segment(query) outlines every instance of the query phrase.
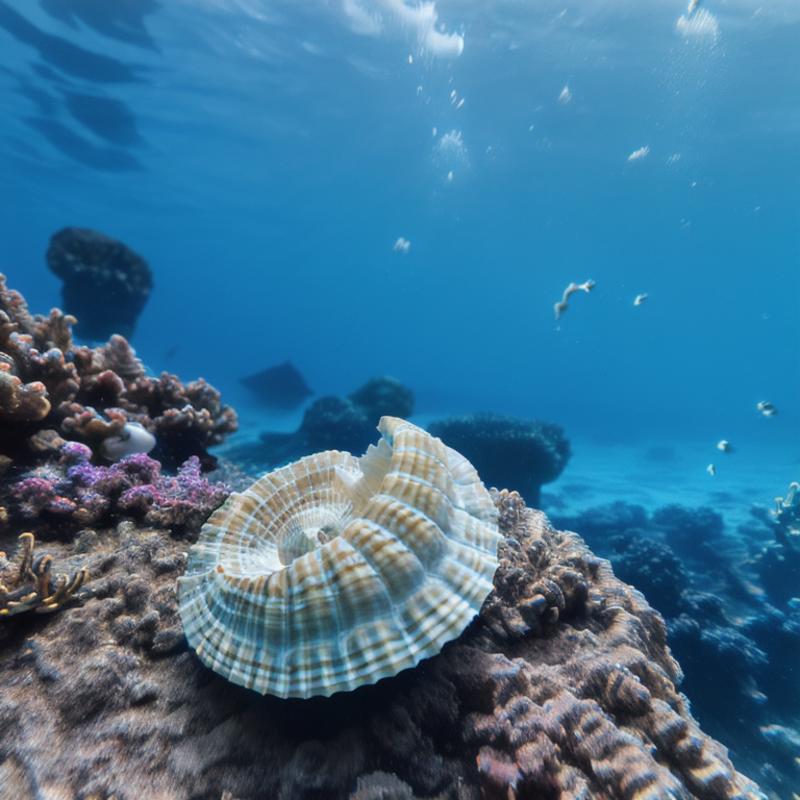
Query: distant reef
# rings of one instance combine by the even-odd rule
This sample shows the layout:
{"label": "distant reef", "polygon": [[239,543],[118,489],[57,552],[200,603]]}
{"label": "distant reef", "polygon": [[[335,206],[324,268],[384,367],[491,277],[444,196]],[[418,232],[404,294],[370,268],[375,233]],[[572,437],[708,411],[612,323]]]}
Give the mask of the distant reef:
{"label": "distant reef", "polygon": [[374,440],[375,428],[381,416],[409,417],[414,411],[414,394],[398,380],[388,376],[380,376],[369,380],[346,398],[331,395],[318,398],[306,410],[299,428],[293,432],[263,432],[259,441],[234,445],[225,451],[227,457],[255,472],[273,468],[322,450],[335,449],[361,455]]}
{"label": "distant reef", "polygon": [[[126,520],[108,529],[76,529],[74,539],[49,542],[40,551],[29,534],[15,548],[12,536],[0,537],[8,556],[0,559],[0,664],[0,782],[5,798],[35,800],[47,786],[48,796],[133,800],[144,797],[221,800],[367,800],[555,798],[679,798],[755,800],[764,797],[753,783],[736,771],[722,746],[700,730],[679,690],[680,668],[668,651],[665,623],[640,594],[614,576],[607,562],[594,556],[578,536],[553,529],[541,513],[527,508],[518,493],[494,492],[503,538],[493,589],[475,622],[437,655],[396,677],[324,700],[280,700],[235,686],[205,667],[187,646],[179,620],[174,584],[184,569],[192,528],[181,534]],[[23,592],[30,604],[11,616],[2,614],[13,592]],[[50,580],[50,564],[66,577]]]}
{"label": "distant reef", "polygon": [[480,413],[434,421],[428,426],[431,433],[462,454],[475,466],[486,485],[518,490],[532,506],[539,506],[541,486],[558,478],[570,458],[570,446],[562,428],[553,423],[489,413]]}
{"label": "distant reef", "polygon": [[800,684],[797,673],[800,651],[800,486],[793,483],[783,497],[777,498],[775,511],[754,508],[752,520],[735,531],[726,530],[723,519],[714,509],[668,505],[650,513],[642,507],[621,502],[590,508],[574,516],[553,515],[556,526],[580,532],[599,555],[609,558],[618,577],[636,586],[666,618],[670,645],[685,674],[682,689],[692,701],[692,709],[704,727],[731,748],[735,762],[774,793],[770,797],[789,798],[800,784]]}
{"label": "distant reef", "polygon": [[115,333],[130,338],[134,331],[137,320],[147,301],[153,286],[152,272],[146,261],[123,243],[95,230],[68,226],[52,235],[46,255],[47,264],[51,271],[62,280],[62,306],[79,319],[78,333],[85,339],[103,340]]}
{"label": "distant reef", "polygon": [[240,379],[241,384],[248,388],[261,404],[268,408],[289,410],[297,407],[307,398],[313,394],[302,375],[291,362],[287,361],[282,364],[266,368],[258,372]]}

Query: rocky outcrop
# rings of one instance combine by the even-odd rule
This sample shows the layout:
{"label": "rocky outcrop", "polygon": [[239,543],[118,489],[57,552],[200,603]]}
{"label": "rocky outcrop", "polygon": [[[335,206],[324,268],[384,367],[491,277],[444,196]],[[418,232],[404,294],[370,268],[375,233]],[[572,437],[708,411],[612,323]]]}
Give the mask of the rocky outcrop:
{"label": "rocky outcrop", "polygon": [[0,623],[0,783],[14,798],[67,797],[267,800],[429,798],[646,799],[691,798],[752,800],[763,795],[731,765],[723,748],[700,731],[677,687],[681,671],[668,650],[664,622],[639,593],[615,578],[608,563],[594,556],[577,535],[553,530],[541,513],[526,509],[519,495],[502,491],[496,497],[505,534],[493,590],[475,622],[440,654],[389,680],[324,700],[290,701],[261,696],[233,685],[206,668],[186,646],[177,615],[175,581],[184,568],[186,544],[161,531],[139,529],[128,523],[98,534],[84,547],[54,543],[51,548],[61,570],[89,569],[93,596],[45,618],[14,617]]}

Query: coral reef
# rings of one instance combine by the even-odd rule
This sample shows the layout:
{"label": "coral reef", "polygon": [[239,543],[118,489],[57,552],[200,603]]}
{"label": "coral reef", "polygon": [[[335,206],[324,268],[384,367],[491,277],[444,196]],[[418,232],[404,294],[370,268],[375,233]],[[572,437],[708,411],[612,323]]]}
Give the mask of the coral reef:
{"label": "coral reef", "polygon": [[174,584],[185,564],[184,545],[163,532],[137,529],[128,523],[97,534],[83,564],[92,573],[95,598],[47,618],[45,628],[0,630],[0,783],[15,800],[34,800],[45,786],[50,796],[71,797],[267,800],[430,798],[469,800],[507,798],[689,798],[754,800],[763,796],[755,786],[733,768],[722,747],[699,730],[676,686],[681,672],[667,650],[665,625],[639,594],[615,578],[606,562],[594,556],[576,535],[554,531],[540,513],[525,509],[519,496],[499,492],[500,520],[514,525],[501,545],[494,589],[476,622],[438,655],[393,678],[324,700],[283,700],[236,687],[207,668],[188,650],[180,629]]}
{"label": "coral reef", "polygon": [[785,497],[776,497],[776,506],[771,518],[762,518],[775,537],[755,556],[753,566],[770,598],[780,607],[784,607],[795,597],[800,603],[800,483],[792,482],[789,487]]}
{"label": "coral reef", "polygon": [[397,379],[387,376],[381,376],[369,380],[357,390],[347,397],[367,418],[372,424],[383,416],[392,416],[402,418],[408,418],[413,414],[414,404],[414,396],[411,390],[406,387]]}
{"label": "coral reef", "polygon": [[8,563],[4,553],[0,553],[0,618],[7,617],[30,611],[37,613],[50,613],[59,609],[73,600],[82,596],[78,592],[90,576],[85,568],[75,571],[71,577],[61,573],[54,579],[52,575],[52,557],[48,555],[34,557],[35,539],[33,533],[27,532],[20,535],[21,552],[19,565],[15,567]]}
{"label": "coral reef", "polygon": [[711,509],[668,506],[648,514],[645,509],[620,502],[586,510],[573,517],[554,517],[557,526],[581,531],[599,554],[609,557],[618,576],[636,586],[666,618],[670,644],[686,675],[682,687],[702,725],[732,748],[735,759],[782,799],[800,780],[800,762],[788,758],[777,734],[765,735],[762,730],[800,725],[800,681],[782,665],[800,663],[800,604],[792,601],[800,592],[800,560],[792,550],[790,529],[797,523],[791,490],[772,516],[757,511],[754,516],[755,526],[733,533],[726,530],[721,516]]}
{"label": "coral reef", "polygon": [[225,485],[210,482],[200,474],[200,461],[195,455],[191,457],[179,468],[176,476],[162,475],[160,463],[144,454],[130,455],[108,467],[90,464],[91,449],[81,443],[67,442],[61,446],[58,460],[24,473],[16,480],[9,483],[2,493],[11,516],[44,533],[72,531],[78,526],[108,524],[126,516],[141,520],[150,525],[178,530],[198,529],[211,512],[225,500],[229,492]]}
{"label": "coral reef", "polygon": [[258,442],[235,445],[226,452],[228,457],[254,471],[269,469],[294,461],[316,452],[332,449],[355,453],[363,452],[373,440],[375,427],[382,416],[410,416],[413,411],[413,394],[396,379],[384,376],[371,379],[347,398],[325,396],[317,399],[306,409],[300,427],[292,433],[268,432],[262,433]]}
{"label": "coral reef", "polygon": [[104,340],[115,332],[130,338],[133,332],[138,318],[148,299],[153,286],[152,272],[144,260],[123,243],[94,230],[72,227],[67,227],[52,235],[46,255],[47,263],[51,271],[63,281],[62,292],[63,305],[79,317],[78,331],[86,339]]}
{"label": "coral reef", "polygon": [[269,408],[282,409],[292,409],[298,406],[308,397],[313,394],[302,375],[291,362],[287,361],[282,364],[264,369],[259,372],[240,379],[241,383],[251,391],[261,404]]}
{"label": "coral reef", "polygon": [[565,467],[570,455],[569,443],[561,427],[555,424],[485,413],[443,419],[429,424],[429,430],[467,458],[473,463],[487,485],[510,488],[520,491],[528,503],[535,506],[539,504],[541,486],[556,479]]}
{"label": "coral reef", "polygon": [[[48,317],[30,314],[22,295],[6,287],[5,277],[0,274],[0,457],[24,464],[39,463],[52,457],[63,439],[84,442],[98,458],[120,452],[120,444],[134,423],[156,438],[155,456],[171,469],[196,454],[207,469],[215,463],[206,450],[237,429],[237,418],[233,409],[222,404],[219,393],[202,379],[184,384],[174,375],[164,372],[158,377],[150,377],[125,338],[114,334],[106,344],[95,348],[74,345],[70,329],[75,319],[54,308]],[[147,448],[137,444],[139,451]]]}
{"label": "coral reef", "polygon": [[206,665],[233,682],[266,694],[288,697],[329,696],[390,677],[434,654],[468,627],[492,588],[498,548],[497,510],[474,469],[465,459],[423,430],[400,418],[382,417],[378,426],[382,438],[360,458],[336,450],[319,453],[267,474],[241,494],[235,494],[207,521],[189,555],[187,573],[179,581],[179,603],[186,637]]}

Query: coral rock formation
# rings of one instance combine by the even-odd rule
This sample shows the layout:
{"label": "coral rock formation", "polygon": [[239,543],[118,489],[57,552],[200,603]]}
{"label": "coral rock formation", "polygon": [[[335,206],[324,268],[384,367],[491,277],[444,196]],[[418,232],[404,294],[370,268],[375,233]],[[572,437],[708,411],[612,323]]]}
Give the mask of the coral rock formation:
{"label": "coral rock formation", "polygon": [[6,287],[5,277],[0,274],[0,456],[24,463],[39,462],[53,455],[62,438],[84,442],[100,457],[109,450],[102,448],[105,440],[117,441],[124,435],[127,423],[135,423],[157,438],[155,454],[166,466],[175,467],[194,454],[201,458],[204,467],[213,467],[214,460],[206,450],[237,429],[237,418],[233,409],[222,404],[219,393],[202,379],[184,384],[174,375],[164,372],[157,378],[149,376],[125,338],[114,334],[106,344],[95,348],[74,345],[70,329],[76,320],[54,308],[48,317],[31,315],[21,294]]}
{"label": "coral rock formation", "polygon": [[102,340],[116,332],[128,337],[132,335],[138,317],[148,300],[153,284],[152,273],[147,263],[123,243],[94,230],[69,227],[56,232],[51,238],[46,256],[49,269],[63,281],[62,292],[63,305],[78,316],[80,334],[85,338]]}
{"label": "coral rock formation", "polygon": [[484,413],[433,421],[428,427],[432,434],[438,437],[460,452],[473,463],[487,485],[512,488],[520,491],[530,505],[539,506],[540,486],[556,479],[567,464],[570,454],[569,444],[561,427],[554,424],[494,414]]}
{"label": "coral rock formation", "polygon": [[[610,558],[616,573],[644,593],[650,603],[665,615],[671,647],[686,674],[682,687],[703,727],[730,746],[738,763],[781,799],[800,781],[800,762],[780,748],[780,738],[762,733],[800,725],[800,684],[793,672],[781,666],[800,662],[800,602],[793,600],[800,588],[800,560],[790,547],[794,497],[790,491],[772,516],[759,510],[755,515],[761,524],[736,533],[726,530],[721,516],[711,509],[670,505],[649,514],[641,507],[620,502],[585,510],[576,516],[556,518],[555,524],[580,531],[599,553]],[[748,561],[747,548],[757,550]]]}
{"label": "coral rock formation", "polygon": [[183,545],[164,533],[124,526],[97,534],[89,553],[78,556],[94,577],[94,598],[46,619],[45,628],[25,629],[21,617],[0,628],[0,780],[16,800],[34,800],[45,786],[52,797],[139,798],[269,800],[428,798],[467,800],[522,798],[574,800],[757,799],[764,795],[732,766],[723,748],[698,729],[676,684],[681,674],[667,647],[664,622],[639,593],[614,578],[608,563],[592,555],[577,535],[553,531],[542,514],[525,509],[517,494],[499,493],[496,498],[506,530],[493,590],[478,619],[440,654],[395,677],[323,700],[281,700],[237,687],[205,668],[185,644],[178,618],[175,582],[185,563]]}
{"label": "coral rock formation", "polygon": [[265,407],[280,409],[292,409],[298,406],[308,397],[313,394],[302,375],[292,363],[287,361],[282,364],[264,369],[257,373],[241,378],[240,382],[252,392]]}

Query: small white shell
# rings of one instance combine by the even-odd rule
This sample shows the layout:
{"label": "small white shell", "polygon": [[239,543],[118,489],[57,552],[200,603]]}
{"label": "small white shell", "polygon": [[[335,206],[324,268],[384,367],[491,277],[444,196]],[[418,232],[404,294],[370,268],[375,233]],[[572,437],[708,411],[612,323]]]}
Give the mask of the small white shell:
{"label": "small white shell", "polygon": [[236,684],[281,697],[327,696],[391,676],[439,652],[444,643],[457,637],[472,620],[492,588],[500,537],[493,503],[475,471],[466,459],[421,429],[399,418],[383,417],[378,426],[383,438],[360,459],[339,451],[320,452],[264,476],[242,494],[235,494],[210,517],[189,555],[187,574],[179,580],[179,606],[187,639],[206,665]]}

